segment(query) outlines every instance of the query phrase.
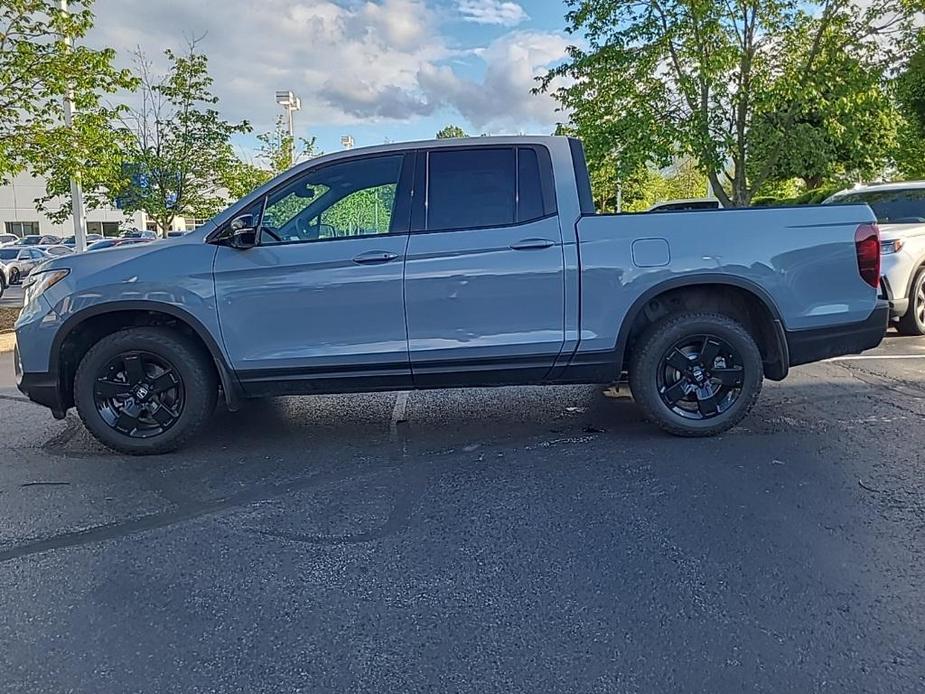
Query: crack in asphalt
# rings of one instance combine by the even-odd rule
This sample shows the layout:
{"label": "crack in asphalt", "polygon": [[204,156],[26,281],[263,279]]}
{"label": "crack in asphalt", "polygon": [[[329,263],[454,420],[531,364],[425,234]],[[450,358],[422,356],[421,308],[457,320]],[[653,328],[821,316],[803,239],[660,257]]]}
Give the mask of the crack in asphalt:
{"label": "crack in asphalt", "polygon": [[[169,527],[186,521],[261,502],[324,484],[365,478],[375,474],[404,467],[416,471],[407,480],[385,523],[378,528],[365,532],[342,536],[321,536],[272,530],[257,530],[259,534],[290,541],[322,545],[353,544],[379,539],[398,532],[409,524],[415,505],[427,487],[428,473],[420,467],[408,465],[405,429],[396,425],[402,421],[409,396],[408,392],[398,393],[395,407],[389,425],[393,443],[386,464],[364,472],[347,474],[333,472],[298,478],[285,483],[261,485],[231,496],[207,501],[191,501],[184,503],[182,496],[166,493],[161,495],[177,507],[173,510],[86,528],[24,543],[0,550],[0,563],[50,551],[86,545]],[[43,450],[52,450],[62,447],[78,433],[80,424],[76,417],[68,416],[68,427],[42,445]]]}
{"label": "crack in asphalt", "polygon": [[323,473],[308,477],[291,480],[285,483],[262,485],[231,496],[200,502],[165,512],[157,513],[122,521],[95,526],[13,546],[0,551],[0,563],[49,551],[91,544],[128,536],[152,530],[166,528],[182,522],[261,502],[320,485],[354,479],[361,479],[397,467],[397,464],[390,463],[361,473]]}

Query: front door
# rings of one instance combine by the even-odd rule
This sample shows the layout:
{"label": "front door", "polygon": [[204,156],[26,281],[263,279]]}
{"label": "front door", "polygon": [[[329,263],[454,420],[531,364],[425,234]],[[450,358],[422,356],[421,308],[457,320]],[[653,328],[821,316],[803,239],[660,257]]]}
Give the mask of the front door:
{"label": "front door", "polygon": [[[487,385],[543,381],[564,345],[564,258],[548,151],[541,147],[484,147],[435,149],[421,154],[417,168],[426,172],[427,199],[415,194],[414,228],[407,252],[405,289],[409,344],[415,385],[422,387],[446,385]],[[419,178],[415,190],[426,183]]]}
{"label": "front door", "polygon": [[251,212],[260,220],[259,246],[246,250],[218,247],[214,271],[221,332],[233,367],[249,395],[295,392],[409,387],[410,371],[404,315],[403,266],[408,238],[408,204],[403,203],[411,174],[403,154],[357,158],[320,166],[285,182]]}

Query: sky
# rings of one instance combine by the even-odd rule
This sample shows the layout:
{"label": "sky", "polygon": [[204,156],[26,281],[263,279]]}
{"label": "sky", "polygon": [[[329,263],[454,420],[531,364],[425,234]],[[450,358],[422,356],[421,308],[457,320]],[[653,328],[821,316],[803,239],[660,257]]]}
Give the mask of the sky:
{"label": "sky", "polygon": [[[128,64],[130,53],[139,47],[152,58],[169,48],[182,50],[189,36],[204,36],[199,45],[207,55],[221,114],[230,121],[248,120],[257,132],[270,130],[283,109],[274,102],[276,90],[291,90],[302,99],[302,111],[294,115],[297,137],[315,136],[323,152],[338,150],[342,135],[352,135],[357,146],[431,138],[446,124],[458,124],[470,134],[549,133],[561,117],[551,96],[530,94],[537,76],[564,59],[567,46],[575,41],[564,33],[566,8],[562,0],[95,0],[96,24],[85,43],[94,47],[111,46],[118,51],[120,64]],[[235,142],[244,151],[254,151],[254,136],[243,136]]]}

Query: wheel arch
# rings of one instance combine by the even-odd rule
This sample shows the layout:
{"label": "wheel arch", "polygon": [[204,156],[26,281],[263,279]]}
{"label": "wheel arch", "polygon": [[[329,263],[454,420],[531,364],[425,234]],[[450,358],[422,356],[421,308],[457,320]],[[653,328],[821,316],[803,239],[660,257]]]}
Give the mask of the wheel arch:
{"label": "wheel arch", "polygon": [[[641,294],[629,309],[620,328],[615,350],[617,362],[623,372],[626,368],[636,340],[644,329],[661,318],[677,310],[676,305],[688,310],[703,310],[707,308],[729,311],[732,317],[742,320],[756,342],[762,354],[765,376],[772,380],[783,380],[789,371],[789,351],[781,313],[776,303],[767,291],[752,281],[739,277],[720,274],[699,274],[670,279],[653,286]],[[703,301],[704,305],[697,306],[697,301]]]}
{"label": "wheel arch", "polygon": [[237,409],[241,396],[240,386],[217,342],[207,328],[191,313],[175,305],[143,300],[126,300],[95,305],[83,309],[71,315],[65,320],[53,339],[49,357],[49,372],[54,375],[63,398],[66,408],[73,405],[73,382],[77,364],[90,346],[106,335],[125,328],[155,325],[167,325],[185,331],[198,341],[212,359],[229,409]]}

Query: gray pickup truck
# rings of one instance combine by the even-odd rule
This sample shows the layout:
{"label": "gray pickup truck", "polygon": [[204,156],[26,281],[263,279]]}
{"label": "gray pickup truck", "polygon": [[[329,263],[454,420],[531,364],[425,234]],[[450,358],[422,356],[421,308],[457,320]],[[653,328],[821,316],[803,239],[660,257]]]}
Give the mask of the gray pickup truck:
{"label": "gray pickup truck", "polygon": [[342,152],[305,162],[276,178],[185,237],[55,259],[29,276],[25,305],[16,326],[18,388],[61,419],[73,405],[92,434],[112,449],[133,454],[167,452],[190,438],[213,411],[220,392],[231,410],[244,398],[297,394],[531,384],[617,383],[627,377],[635,399],[647,417],[673,435],[702,436],[724,432],[742,419],[757,399],[763,378],[783,380],[791,366],[875,347],[885,334],[889,307],[878,299],[880,244],[873,214],[867,205],[610,215],[596,215],[581,143],[556,137],[501,137],[413,143]]}

